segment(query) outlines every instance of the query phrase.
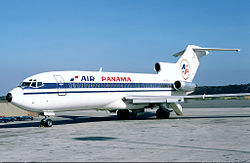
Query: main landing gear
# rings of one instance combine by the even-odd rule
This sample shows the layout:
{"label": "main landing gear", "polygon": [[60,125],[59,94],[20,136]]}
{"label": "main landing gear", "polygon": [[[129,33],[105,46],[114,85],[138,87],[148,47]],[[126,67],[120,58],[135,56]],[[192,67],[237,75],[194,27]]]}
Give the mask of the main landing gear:
{"label": "main landing gear", "polygon": [[[132,112],[130,113],[131,112],[127,109],[123,110],[117,110],[117,119],[122,120],[129,120],[130,116],[131,115],[132,117],[136,117],[138,112],[139,113],[144,112],[144,109],[136,110],[132,110]],[[157,106],[159,106],[159,107],[156,112],[156,118],[159,119],[169,119],[170,117],[170,112],[174,111],[173,110],[169,110],[167,105],[167,108],[166,106],[162,104]]]}
{"label": "main landing gear", "polygon": [[117,119],[122,120],[129,120],[131,115],[131,117],[135,117],[141,114],[142,113],[144,113],[144,108],[142,109],[137,109],[129,111],[128,109],[122,110],[117,110]]}
{"label": "main landing gear", "polygon": [[170,113],[171,111],[163,105],[159,105],[159,108],[156,112],[156,118],[159,119],[169,119],[170,115]]}
{"label": "main landing gear", "polygon": [[53,121],[50,119],[48,119],[48,116],[45,116],[45,118],[41,120],[40,125],[40,127],[52,127],[53,125]]}
{"label": "main landing gear", "polygon": [[120,120],[128,120],[130,115],[130,114],[129,110],[118,110],[117,113],[117,118]]}

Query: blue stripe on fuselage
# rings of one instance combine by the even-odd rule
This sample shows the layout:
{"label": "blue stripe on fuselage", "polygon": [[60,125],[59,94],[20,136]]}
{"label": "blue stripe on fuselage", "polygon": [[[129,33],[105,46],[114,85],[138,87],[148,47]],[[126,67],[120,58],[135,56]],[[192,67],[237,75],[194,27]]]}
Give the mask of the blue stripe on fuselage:
{"label": "blue stripe on fuselage", "polygon": [[173,84],[169,83],[77,83],[71,82],[73,83],[64,83],[61,85],[60,85],[57,83],[44,83],[42,87],[37,88],[31,87],[25,87],[22,89],[49,89],[66,88],[72,88],[70,89],[77,88],[173,88]]}
{"label": "blue stripe on fuselage", "polygon": [[[23,94],[26,95],[45,94],[58,94],[58,88],[60,88],[60,93],[64,94],[65,93],[99,93],[126,92],[156,92],[169,91],[173,90],[173,84],[169,83],[77,83],[71,82],[73,83],[64,83],[61,85],[57,83],[44,83],[43,86],[38,88],[28,87],[22,88],[25,90],[30,90],[30,89],[34,90],[39,89],[37,90],[50,89],[55,89],[55,91],[47,92],[49,91],[39,92],[28,92]],[[113,90],[116,89],[124,89],[127,88],[133,88],[131,89],[138,88],[156,88],[153,90]],[[68,89],[76,89],[83,88],[88,89],[89,90],[80,91],[65,91]],[[108,88],[111,90],[102,90],[98,91],[94,90],[90,90],[92,88]],[[64,89],[66,90],[61,90]]]}
{"label": "blue stripe on fuselage", "polygon": [[46,94],[58,94],[58,93],[62,94],[66,93],[64,94],[73,93],[112,93],[127,92],[161,92],[176,91],[174,90],[118,90],[116,91],[66,91],[60,92],[62,91],[58,92],[59,91],[53,92],[36,92],[22,93],[25,95],[31,95]]}

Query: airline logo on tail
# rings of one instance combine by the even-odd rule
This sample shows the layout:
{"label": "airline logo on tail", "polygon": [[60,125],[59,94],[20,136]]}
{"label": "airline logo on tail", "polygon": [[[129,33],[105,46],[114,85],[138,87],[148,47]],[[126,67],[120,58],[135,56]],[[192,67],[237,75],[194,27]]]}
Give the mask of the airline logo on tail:
{"label": "airline logo on tail", "polygon": [[184,80],[187,80],[189,78],[190,74],[190,65],[188,61],[186,60],[182,60],[180,65],[181,65],[182,76]]}

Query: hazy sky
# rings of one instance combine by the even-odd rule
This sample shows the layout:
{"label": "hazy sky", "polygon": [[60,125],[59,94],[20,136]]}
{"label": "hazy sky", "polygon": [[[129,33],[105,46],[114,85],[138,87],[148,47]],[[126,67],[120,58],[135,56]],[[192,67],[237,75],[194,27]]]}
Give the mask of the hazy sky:
{"label": "hazy sky", "polygon": [[215,52],[209,56],[204,57],[194,81],[199,85],[219,85],[250,83],[250,0],[244,0],[0,0],[0,53],[1,57],[0,72],[1,76],[0,87],[0,95],[4,95],[13,88],[25,78],[36,73],[55,70],[98,70],[101,65],[104,71],[113,71],[136,72],[154,73],[153,67],[156,62],[161,61],[174,62],[178,59],[171,56],[173,54],[182,50],[189,44],[205,47],[232,48],[241,48],[241,53],[229,52]]}

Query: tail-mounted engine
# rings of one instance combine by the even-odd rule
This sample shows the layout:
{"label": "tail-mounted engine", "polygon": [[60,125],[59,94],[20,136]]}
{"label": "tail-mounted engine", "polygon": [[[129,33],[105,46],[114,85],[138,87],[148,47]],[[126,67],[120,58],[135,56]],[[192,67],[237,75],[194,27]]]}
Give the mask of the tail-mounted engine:
{"label": "tail-mounted engine", "polygon": [[158,74],[161,70],[162,68],[162,67],[160,63],[159,62],[155,64],[154,69]]}
{"label": "tail-mounted engine", "polygon": [[177,73],[176,71],[177,67],[176,69],[176,64],[174,63],[161,62],[157,62],[154,67],[154,69],[158,74],[162,74],[167,76],[170,77],[171,77],[172,74],[176,74]]}
{"label": "tail-mounted engine", "polygon": [[175,81],[174,84],[174,88],[179,91],[189,92],[194,91],[197,86],[195,83],[182,81]]}

